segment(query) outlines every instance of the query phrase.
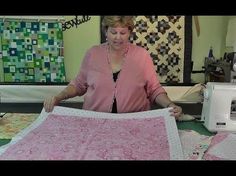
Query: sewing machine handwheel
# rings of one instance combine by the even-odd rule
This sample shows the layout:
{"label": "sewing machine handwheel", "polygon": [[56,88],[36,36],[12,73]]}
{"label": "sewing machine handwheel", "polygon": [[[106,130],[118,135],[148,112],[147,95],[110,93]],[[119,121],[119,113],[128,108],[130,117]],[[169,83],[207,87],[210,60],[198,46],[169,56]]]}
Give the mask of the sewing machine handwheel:
{"label": "sewing machine handwheel", "polygon": [[236,71],[236,63],[234,63],[233,66],[233,71]]}

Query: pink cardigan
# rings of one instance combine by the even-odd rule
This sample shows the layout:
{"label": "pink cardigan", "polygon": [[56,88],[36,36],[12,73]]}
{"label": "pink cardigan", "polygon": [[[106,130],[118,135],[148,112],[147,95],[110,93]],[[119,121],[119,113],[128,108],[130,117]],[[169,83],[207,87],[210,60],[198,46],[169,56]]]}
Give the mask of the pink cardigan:
{"label": "pink cardigan", "polygon": [[113,103],[115,96],[117,103],[117,113],[136,112],[149,110],[151,103],[153,103],[158,95],[166,92],[159,82],[152,60],[148,52],[143,48],[130,43],[129,45],[129,49],[116,82],[113,81],[112,69],[108,60],[108,43],[97,45],[88,50],[82,63],[79,73],[76,78],[69,83],[74,85],[77,89],[79,97],[85,94],[84,99],[83,109],[101,112],[111,112]]}

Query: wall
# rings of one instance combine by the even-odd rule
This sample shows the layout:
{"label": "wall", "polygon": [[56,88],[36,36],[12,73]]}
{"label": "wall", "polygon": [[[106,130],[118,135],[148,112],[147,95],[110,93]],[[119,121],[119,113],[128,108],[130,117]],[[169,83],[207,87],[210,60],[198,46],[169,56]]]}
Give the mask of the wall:
{"label": "wall", "polygon": [[[199,16],[200,31],[200,35],[201,36],[197,37],[196,32],[194,21],[193,22],[193,32],[192,53],[192,60],[194,61],[193,70],[202,70],[202,66],[204,66],[204,58],[209,55],[208,54],[209,50],[212,45],[213,49],[213,52],[214,56],[218,59],[224,55],[225,49],[225,43],[227,28],[228,19],[231,18],[228,16]],[[204,75],[205,74],[202,73],[198,74],[192,74],[192,82],[204,82]]]}
{"label": "wall", "polygon": [[[87,50],[92,46],[100,43],[100,16],[88,16],[92,18],[86,22],[82,23],[76,27],[75,26],[71,28],[64,31],[64,49],[65,61],[66,77],[67,81],[69,81],[74,78],[77,74],[84,56]],[[65,16],[66,21],[68,21],[75,18],[75,16]],[[79,19],[83,18],[80,16],[78,16],[78,20]]]}

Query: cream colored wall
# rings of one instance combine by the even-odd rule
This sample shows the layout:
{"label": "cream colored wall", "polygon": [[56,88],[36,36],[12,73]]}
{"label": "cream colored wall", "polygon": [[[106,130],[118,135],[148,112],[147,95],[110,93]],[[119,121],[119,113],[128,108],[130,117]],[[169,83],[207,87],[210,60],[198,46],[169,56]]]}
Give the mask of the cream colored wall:
{"label": "cream colored wall", "polygon": [[[192,51],[192,61],[194,61],[193,70],[202,70],[202,66],[204,66],[204,58],[209,55],[208,54],[209,50],[212,45],[213,49],[213,52],[214,56],[218,59],[224,55],[225,49],[225,41],[229,16],[199,16],[200,32],[200,36],[198,37],[197,38],[195,24],[193,20],[193,30]],[[204,82],[204,74],[200,73],[201,74],[192,74],[192,82]]]}
{"label": "cream colored wall", "polygon": [[[77,74],[79,70],[81,63],[86,52],[91,46],[96,45],[100,43],[100,16],[90,16],[91,18],[90,20],[77,26],[77,28],[75,27],[70,28],[63,32],[64,40],[64,54],[65,58],[64,63],[65,61],[66,76],[66,80],[69,81],[74,78]],[[72,19],[76,17],[72,16],[65,16],[66,20],[67,21]],[[78,16],[78,20],[79,19],[83,18],[80,16]]]}

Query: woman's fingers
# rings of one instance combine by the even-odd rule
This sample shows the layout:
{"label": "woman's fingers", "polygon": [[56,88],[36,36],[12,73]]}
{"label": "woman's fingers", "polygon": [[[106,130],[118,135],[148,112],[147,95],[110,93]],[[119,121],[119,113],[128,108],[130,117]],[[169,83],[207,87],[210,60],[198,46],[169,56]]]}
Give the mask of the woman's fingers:
{"label": "woman's fingers", "polygon": [[171,112],[171,116],[174,116],[176,118],[180,117],[180,116],[182,113],[182,108],[180,106],[174,105],[176,106],[172,106],[172,110],[171,108],[169,112]]}
{"label": "woman's fingers", "polygon": [[47,98],[44,102],[44,107],[46,112],[51,112],[53,109],[55,105],[55,101],[56,102],[54,97],[49,97],[51,98]]}

